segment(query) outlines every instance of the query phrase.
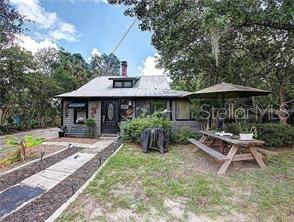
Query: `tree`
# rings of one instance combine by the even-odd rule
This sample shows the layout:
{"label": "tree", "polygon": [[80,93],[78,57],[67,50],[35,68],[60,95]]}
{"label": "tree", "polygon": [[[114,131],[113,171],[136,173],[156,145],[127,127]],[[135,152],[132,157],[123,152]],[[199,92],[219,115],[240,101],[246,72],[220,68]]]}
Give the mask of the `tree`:
{"label": "tree", "polygon": [[95,54],[94,56],[93,54],[90,60],[90,64],[89,67],[92,73],[93,77],[96,76],[94,77],[98,76],[102,76],[103,75],[102,68],[103,64],[102,66],[102,57],[99,55]]}
{"label": "tree", "polygon": [[[27,74],[27,81],[29,84],[27,87],[26,93],[23,97],[23,100],[19,104],[28,108],[26,110],[30,112],[29,117],[34,117],[38,124],[38,126],[46,126],[46,121],[50,121],[51,124],[58,115],[58,107],[53,98],[56,95],[61,93],[62,89],[56,81],[51,77],[38,72],[34,73]],[[42,90],[45,86],[46,90]]]}
{"label": "tree", "polygon": [[59,62],[53,65],[52,76],[53,78],[60,86],[63,89],[62,92],[66,92],[74,90],[81,86],[87,82],[91,79],[91,73],[89,69],[88,70],[88,65],[80,54],[72,54],[68,52],[67,53],[64,49],[60,49],[58,53],[59,55]]}
{"label": "tree", "polygon": [[120,61],[115,54],[112,54],[112,53],[108,55],[104,53],[101,56],[97,55],[93,55],[91,58],[90,64],[90,68],[93,74],[93,76],[116,76],[120,75]]}
{"label": "tree", "polygon": [[49,48],[44,48],[40,49],[35,53],[34,58],[37,65],[39,71],[47,75],[51,75],[51,74],[53,70],[54,66],[58,64],[60,59],[59,58],[59,54],[58,49],[51,47],[47,47]]}
{"label": "tree", "polygon": [[0,101],[2,109],[2,115],[0,119],[0,125],[2,125],[8,112],[15,106],[18,104],[19,99],[26,90],[27,78],[28,72],[32,71],[34,66],[32,62],[32,54],[26,51],[21,50],[19,47],[12,47],[0,50]]}
{"label": "tree", "polygon": [[[223,80],[240,84],[271,89],[273,93],[273,102],[279,104],[281,121],[286,122],[286,104],[293,94],[293,81],[294,31],[293,14],[294,2],[290,0],[222,0],[189,1],[185,0],[165,1],[145,0],[141,1],[133,0],[122,0],[118,2],[129,6],[126,15],[137,16],[141,22],[140,26],[142,30],[153,30],[152,43],[160,54],[160,64],[168,70],[175,85],[179,85],[185,89],[192,90],[197,90],[201,87],[214,84]],[[118,3],[114,0],[110,3]]]}
{"label": "tree", "polygon": [[21,33],[23,30],[23,26],[24,20],[23,16],[18,13],[8,0],[0,0],[0,50],[9,43],[12,43],[15,37],[15,35]]}

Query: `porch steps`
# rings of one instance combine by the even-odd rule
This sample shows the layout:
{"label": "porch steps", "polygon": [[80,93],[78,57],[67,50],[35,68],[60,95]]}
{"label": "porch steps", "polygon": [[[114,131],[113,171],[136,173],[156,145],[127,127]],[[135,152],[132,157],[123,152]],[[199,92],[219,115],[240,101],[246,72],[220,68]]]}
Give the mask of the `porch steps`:
{"label": "porch steps", "polygon": [[120,135],[118,134],[108,134],[102,133],[104,134],[101,134],[100,138],[103,137],[117,137]]}

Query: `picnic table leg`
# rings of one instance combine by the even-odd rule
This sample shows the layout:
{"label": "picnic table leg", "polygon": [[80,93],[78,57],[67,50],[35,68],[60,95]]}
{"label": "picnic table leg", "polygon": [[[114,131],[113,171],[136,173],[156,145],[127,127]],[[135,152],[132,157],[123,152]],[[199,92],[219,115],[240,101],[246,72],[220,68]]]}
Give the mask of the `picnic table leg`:
{"label": "picnic table leg", "polygon": [[249,149],[251,153],[255,159],[258,164],[260,168],[264,168],[266,166],[263,161],[261,157],[259,156],[257,151],[256,148],[257,147],[249,147]]}
{"label": "picnic table leg", "polygon": [[237,152],[239,148],[238,146],[234,145],[230,148],[230,150],[227,156],[230,159],[226,161],[225,161],[220,168],[217,174],[220,175],[224,174],[228,168],[234,158],[234,157]]}
{"label": "picnic table leg", "polygon": [[[207,138],[207,136],[206,135],[202,135],[202,136],[199,141],[199,142],[204,143]],[[193,152],[197,152],[199,149],[196,145],[192,151]]]}
{"label": "picnic table leg", "polygon": [[220,148],[221,153],[224,154],[224,141],[221,141]]}
{"label": "picnic table leg", "polygon": [[206,135],[202,135],[202,136],[199,141],[199,142],[204,143],[207,138],[207,136]]}

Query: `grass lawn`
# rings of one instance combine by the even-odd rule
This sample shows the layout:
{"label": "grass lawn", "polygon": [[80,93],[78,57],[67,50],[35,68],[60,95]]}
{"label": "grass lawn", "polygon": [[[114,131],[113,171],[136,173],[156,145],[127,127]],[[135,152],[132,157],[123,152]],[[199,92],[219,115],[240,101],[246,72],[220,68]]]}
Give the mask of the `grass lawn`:
{"label": "grass lawn", "polygon": [[196,153],[192,152],[193,146],[169,146],[170,150],[165,156],[157,152],[153,152],[146,154],[142,153],[136,144],[125,144],[123,148],[113,157],[95,179],[73,204],[65,212],[59,221],[293,221],[294,217],[294,149],[284,149],[279,151],[279,155],[268,158],[265,163],[268,167],[261,169],[253,162],[235,163],[230,167],[226,175],[221,177],[215,176],[220,164],[200,151]]}

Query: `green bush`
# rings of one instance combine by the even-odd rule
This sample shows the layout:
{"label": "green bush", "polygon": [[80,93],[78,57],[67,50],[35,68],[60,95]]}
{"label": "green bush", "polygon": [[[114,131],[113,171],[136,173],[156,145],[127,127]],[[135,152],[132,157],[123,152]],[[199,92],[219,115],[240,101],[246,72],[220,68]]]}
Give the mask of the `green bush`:
{"label": "green bush", "polygon": [[187,144],[189,143],[188,139],[191,138],[198,139],[200,135],[192,131],[190,127],[182,127],[174,133],[172,140],[174,143],[181,144]]}
{"label": "green bush", "polygon": [[92,128],[90,127],[95,127],[96,125],[95,120],[91,118],[89,118],[85,120],[85,123],[87,127]]}
{"label": "green bush", "polygon": [[89,131],[86,136],[91,138],[95,137],[95,129],[96,123],[94,119],[90,118],[89,118],[85,120],[85,124],[89,129]]}
{"label": "green bush", "polygon": [[[257,139],[259,139],[265,141],[267,147],[279,147],[283,146],[294,145],[294,127],[290,125],[286,125],[275,123],[258,123],[256,124],[248,123],[249,126],[253,126],[252,125],[256,126],[257,130]],[[228,124],[226,131],[237,135],[241,132],[240,131],[237,124],[233,123],[234,124]]]}
{"label": "green bush", "polygon": [[150,116],[152,117],[139,117],[129,121],[125,121],[123,125],[120,127],[122,127],[121,131],[123,132],[123,139],[128,141],[135,142],[140,142],[140,137],[143,131],[147,128],[160,128],[164,129],[167,133],[167,135],[170,139],[171,133],[171,124],[169,120],[168,119],[155,116]]}

